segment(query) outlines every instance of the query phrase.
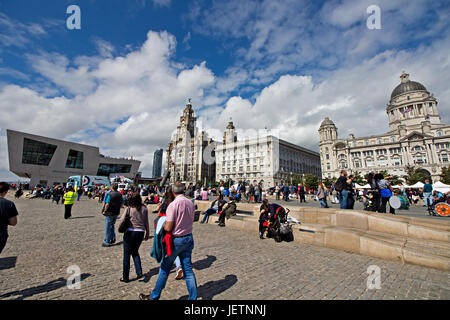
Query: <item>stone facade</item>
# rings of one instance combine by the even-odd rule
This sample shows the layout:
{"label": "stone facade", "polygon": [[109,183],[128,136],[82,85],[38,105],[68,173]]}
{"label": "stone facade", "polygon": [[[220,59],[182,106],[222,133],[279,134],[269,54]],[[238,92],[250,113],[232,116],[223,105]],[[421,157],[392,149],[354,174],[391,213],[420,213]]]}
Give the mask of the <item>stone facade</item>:
{"label": "stone facade", "polygon": [[301,176],[309,173],[320,177],[320,158],[318,153],[309,150],[280,139],[271,135],[250,139],[245,139],[238,141],[236,132],[232,121],[230,121],[224,134],[223,143],[216,146],[216,177],[218,181],[226,181],[230,179],[236,182],[243,181],[250,183],[261,182],[264,188],[275,186],[278,183],[289,183],[292,176],[297,174]]}
{"label": "stone facade", "polygon": [[173,183],[177,181],[181,181],[194,184],[200,181],[204,183],[215,181],[215,161],[214,150],[215,142],[209,137],[205,131],[200,132],[196,126],[196,118],[190,101],[186,106],[180,119],[180,123],[177,127],[177,131],[173,136],[166,150],[166,160],[165,171],[170,170],[170,174],[169,183]]}
{"label": "stone facade", "polygon": [[406,174],[405,167],[412,166],[426,170],[430,174],[434,181],[438,181],[442,168],[449,165],[450,125],[442,124],[437,107],[438,101],[423,85],[409,79],[409,75],[403,72],[400,78],[401,82],[393,91],[386,109],[389,121],[390,131],[386,133],[367,137],[357,138],[351,133],[348,139],[338,138],[338,130],[334,123],[328,117],[324,119],[319,129],[322,174],[323,178],[334,178],[338,177],[342,169],[346,169],[350,172],[359,172],[364,175],[372,171],[387,170],[389,174],[396,175],[401,177]]}

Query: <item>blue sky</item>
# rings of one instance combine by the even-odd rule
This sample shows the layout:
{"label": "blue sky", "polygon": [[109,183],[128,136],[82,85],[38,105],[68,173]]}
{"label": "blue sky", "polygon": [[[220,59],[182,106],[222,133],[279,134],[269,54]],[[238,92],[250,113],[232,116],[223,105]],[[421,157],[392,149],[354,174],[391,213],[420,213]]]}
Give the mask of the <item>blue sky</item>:
{"label": "blue sky", "polygon": [[[438,99],[442,121],[448,123],[450,91],[448,84],[450,79],[449,1],[401,0],[356,1],[344,0],[318,1],[289,0],[283,1],[228,1],[114,0],[46,1],[0,0],[0,111],[5,116],[0,119],[0,129],[8,128],[96,145],[106,154],[117,156],[133,156],[143,161],[142,168],[144,175],[151,173],[152,153],[159,147],[165,148],[187,99],[191,98],[201,127],[219,139],[229,118],[233,118],[236,126],[243,129],[268,127],[280,130],[283,139],[317,150],[317,129],[322,119],[327,116],[335,122],[344,137],[351,133],[360,136],[385,132],[388,128],[385,107],[403,69],[411,74],[411,79],[423,83]],[[81,10],[81,30],[67,30],[67,6],[77,4]],[[377,5],[381,10],[381,30],[369,30],[366,24],[369,5]],[[8,171],[5,137],[0,135],[1,178],[13,177]]]}

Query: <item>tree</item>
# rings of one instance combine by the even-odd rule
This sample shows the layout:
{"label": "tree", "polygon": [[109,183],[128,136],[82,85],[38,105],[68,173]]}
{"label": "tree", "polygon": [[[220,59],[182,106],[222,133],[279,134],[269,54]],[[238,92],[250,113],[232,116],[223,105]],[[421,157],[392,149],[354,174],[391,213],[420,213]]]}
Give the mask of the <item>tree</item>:
{"label": "tree", "polygon": [[447,167],[443,167],[440,176],[440,180],[441,182],[446,184],[450,184],[450,165]]}
{"label": "tree", "polygon": [[302,183],[302,179],[300,175],[299,174],[295,174],[292,178],[292,185],[297,186],[298,186],[298,184]]}
{"label": "tree", "polygon": [[304,186],[309,189],[314,188],[312,189],[317,189],[318,183],[318,177],[314,175],[310,174],[306,174],[305,177],[304,182]]}
{"label": "tree", "polygon": [[416,168],[412,166],[406,166],[405,170],[407,174],[403,177],[408,185],[412,185],[420,181],[424,183],[426,179],[429,179],[431,183],[431,177],[425,174],[424,170],[420,168]]}
{"label": "tree", "polygon": [[353,182],[354,182],[362,186],[366,184],[367,182],[367,180],[362,177],[360,172],[356,171],[353,174],[354,177]]}
{"label": "tree", "polygon": [[336,179],[335,179],[326,178],[322,180],[323,184],[328,188],[330,188],[332,185],[333,184],[335,183]]}

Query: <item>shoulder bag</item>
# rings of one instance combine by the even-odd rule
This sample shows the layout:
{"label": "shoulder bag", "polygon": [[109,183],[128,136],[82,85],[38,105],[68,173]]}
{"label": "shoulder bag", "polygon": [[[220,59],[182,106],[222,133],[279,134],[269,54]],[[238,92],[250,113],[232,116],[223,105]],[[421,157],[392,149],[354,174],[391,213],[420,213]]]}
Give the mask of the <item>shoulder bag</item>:
{"label": "shoulder bag", "polygon": [[121,233],[125,233],[131,225],[130,208],[131,207],[128,207],[124,218],[122,222],[120,224],[118,228],[118,232]]}

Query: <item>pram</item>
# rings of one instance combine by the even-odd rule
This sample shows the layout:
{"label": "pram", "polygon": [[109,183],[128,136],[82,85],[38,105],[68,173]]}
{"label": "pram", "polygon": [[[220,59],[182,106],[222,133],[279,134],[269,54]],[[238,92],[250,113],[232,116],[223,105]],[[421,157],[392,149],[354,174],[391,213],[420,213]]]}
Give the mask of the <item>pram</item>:
{"label": "pram", "polygon": [[289,242],[294,240],[293,232],[292,231],[292,227],[288,219],[288,215],[290,211],[289,208],[285,209],[281,206],[277,204],[270,204],[269,207],[270,214],[269,218],[267,222],[268,229],[267,230],[267,238],[273,238],[277,242],[285,241]]}

